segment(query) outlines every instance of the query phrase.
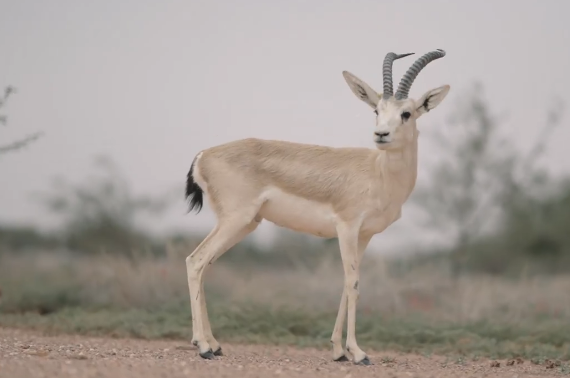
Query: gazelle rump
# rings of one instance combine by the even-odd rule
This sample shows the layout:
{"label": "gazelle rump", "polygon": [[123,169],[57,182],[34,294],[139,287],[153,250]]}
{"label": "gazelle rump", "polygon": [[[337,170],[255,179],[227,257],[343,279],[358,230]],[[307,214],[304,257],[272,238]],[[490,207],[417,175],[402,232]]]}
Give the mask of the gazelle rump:
{"label": "gazelle rump", "polygon": [[[203,283],[205,270],[230,248],[255,229],[263,219],[293,230],[327,238],[338,237],[344,272],[345,282],[338,313],[331,338],[334,361],[348,360],[347,354],[351,355],[354,363],[369,364],[369,359],[357,344],[355,332],[357,302],[359,295],[359,268],[364,251],[373,235],[380,233],[401,217],[402,208],[415,186],[417,171],[418,132],[415,120],[440,104],[451,88],[447,85],[427,91],[418,101],[408,98],[408,92],[417,74],[431,61],[446,56],[444,51],[436,50],[421,57],[411,66],[402,79],[394,96],[392,86],[392,62],[412,54],[387,53],[383,66],[383,93],[379,94],[367,84],[347,71],[342,72],[345,80],[355,95],[375,110],[377,123],[373,135],[376,148],[333,147],[251,138],[230,142],[201,151],[196,156],[187,175],[186,197],[190,202],[190,210],[202,208],[204,193],[217,217],[217,225],[186,260],[192,315],[193,343],[198,346],[200,356],[209,359],[222,354],[220,345],[213,336],[207,312]],[[342,345],[342,330],[347,319],[346,351]]]}

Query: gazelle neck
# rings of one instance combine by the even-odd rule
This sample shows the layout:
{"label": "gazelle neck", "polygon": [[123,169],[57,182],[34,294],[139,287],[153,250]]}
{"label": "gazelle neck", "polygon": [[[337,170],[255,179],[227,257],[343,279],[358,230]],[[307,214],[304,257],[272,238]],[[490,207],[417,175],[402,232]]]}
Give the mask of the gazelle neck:
{"label": "gazelle neck", "polygon": [[414,126],[410,140],[399,148],[389,149],[385,151],[385,164],[389,172],[396,173],[403,170],[408,174],[410,168],[414,167],[414,176],[417,172],[417,162],[418,140],[419,131]]}
{"label": "gazelle neck", "polygon": [[389,177],[386,184],[395,189],[407,199],[415,185],[417,177],[417,167],[418,139],[419,131],[414,126],[412,137],[409,141],[401,147],[387,150],[384,151],[384,155],[379,161],[382,165],[381,169],[384,173],[384,175]]}

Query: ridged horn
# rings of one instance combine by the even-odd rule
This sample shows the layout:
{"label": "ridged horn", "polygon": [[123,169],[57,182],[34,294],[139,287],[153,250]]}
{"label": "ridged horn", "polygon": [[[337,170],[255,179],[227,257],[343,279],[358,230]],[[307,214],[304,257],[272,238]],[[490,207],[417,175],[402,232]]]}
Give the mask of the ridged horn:
{"label": "ridged horn", "polygon": [[409,91],[413,82],[421,70],[427,66],[427,64],[436,59],[442,58],[446,55],[445,51],[440,49],[436,49],[438,50],[427,53],[415,61],[402,78],[400,82],[395,96],[397,100],[407,99]]}
{"label": "ridged horn", "polygon": [[400,59],[407,56],[414,54],[415,53],[400,54],[400,55],[390,52],[385,57],[383,64],[383,93],[382,98],[387,99],[393,95],[393,87],[392,72],[392,68],[394,60]]}

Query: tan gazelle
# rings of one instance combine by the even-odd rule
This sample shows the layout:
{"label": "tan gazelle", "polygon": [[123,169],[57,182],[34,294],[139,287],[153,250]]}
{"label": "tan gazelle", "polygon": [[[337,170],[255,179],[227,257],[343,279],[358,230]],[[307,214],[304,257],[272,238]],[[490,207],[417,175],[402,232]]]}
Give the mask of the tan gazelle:
{"label": "tan gazelle", "polygon": [[[263,219],[286,228],[326,238],[338,238],[344,270],[344,288],[331,339],[334,361],[347,360],[347,352],[351,355],[354,363],[371,364],[366,354],[357,344],[355,332],[356,308],[359,295],[359,268],[364,251],[372,236],[383,231],[400,217],[402,207],[415,186],[417,174],[417,119],[437,106],[446,96],[450,88],[446,85],[427,91],[418,101],[407,98],[410,87],[418,73],[431,61],[445,56],[444,50],[436,50],[419,58],[404,75],[394,96],[391,72],[393,61],[409,55],[386,54],[383,66],[383,93],[379,94],[351,73],[344,71],[343,75],[353,93],[372,108],[376,114],[376,122],[373,138],[375,148],[346,147],[342,148],[251,138],[230,142],[201,151],[196,156],[187,175],[186,197],[190,202],[190,211],[195,208],[200,212],[205,192],[217,217],[217,225],[186,260],[192,315],[193,335],[192,342],[198,346],[200,356],[209,359],[222,354],[220,345],[213,336],[207,313],[203,282],[206,268],[258,226]],[[342,346],[342,330],[348,313],[346,352]]]}

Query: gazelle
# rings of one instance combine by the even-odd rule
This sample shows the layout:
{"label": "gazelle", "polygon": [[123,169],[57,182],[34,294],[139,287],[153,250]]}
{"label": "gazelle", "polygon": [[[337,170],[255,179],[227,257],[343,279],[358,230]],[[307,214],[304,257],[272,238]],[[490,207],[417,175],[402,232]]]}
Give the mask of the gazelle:
{"label": "gazelle", "polygon": [[[263,219],[293,230],[328,238],[338,237],[344,272],[344,287],[331,339],[334,361],[347,361],[347,352],[352,355],[354,363],[367,365],[371,362],[357,344],[355,332],[356,308],[359,295],[359,268],[364,251],[372,236],[383,231],[400,217],[402,207],[415,186],[417,171],[417,119],[440,104],[451,88],[447,85],[430,90],[417,101],[408,98],[408,92],[418,73],[431,61],[445,56],[444,50],[435,50],[419,58],[404,75],[394,96],[391,70],[393,62],[410,54],[387,53],[383,65],[383,93],[379,94],[357,77],[344,70],[343,75],[353,93],[375,110],[376,122],[373,138],[376,148],[340,148],[249,138],[220,145],[198,152],[187,176],[186,197],[189,201],[189,211],[201,209],[205,192],[218,221],[217,225],[186,260],[192,314],[193,336],[192,341],[199,349],[199,356],[209,359],[222,354],[220,345],[213,336],[207,312],[203,283],[205,269],[258,226]],[[342,330],[348,313],[346,351],[342,348]]]}

